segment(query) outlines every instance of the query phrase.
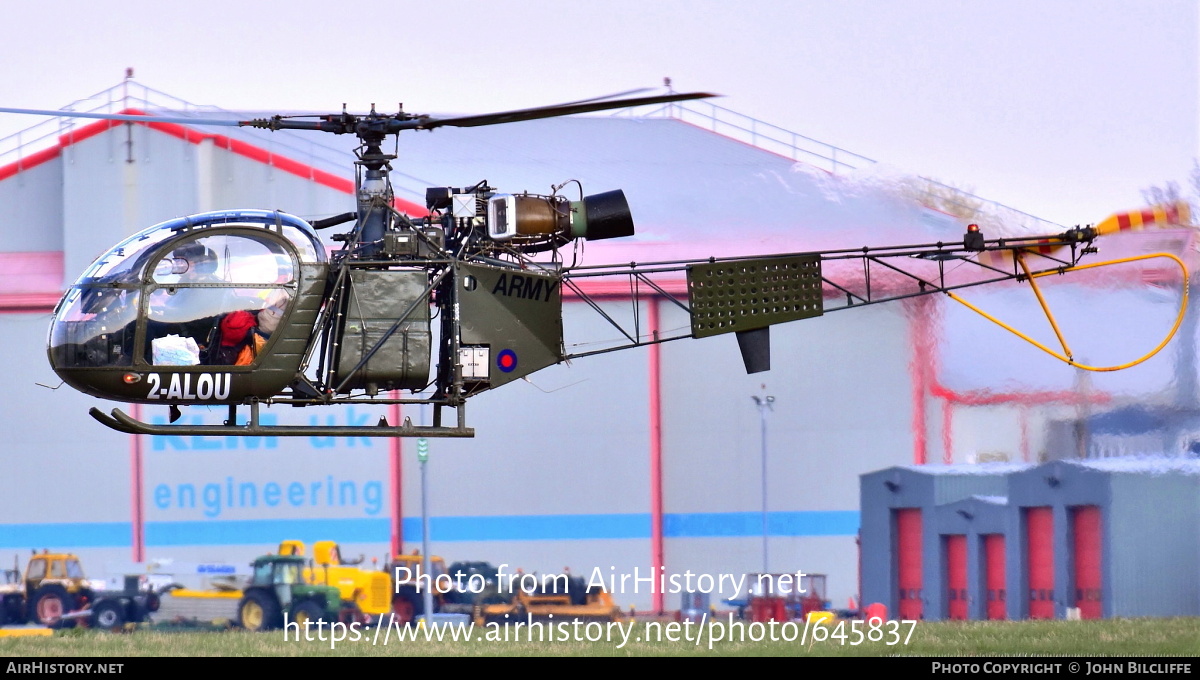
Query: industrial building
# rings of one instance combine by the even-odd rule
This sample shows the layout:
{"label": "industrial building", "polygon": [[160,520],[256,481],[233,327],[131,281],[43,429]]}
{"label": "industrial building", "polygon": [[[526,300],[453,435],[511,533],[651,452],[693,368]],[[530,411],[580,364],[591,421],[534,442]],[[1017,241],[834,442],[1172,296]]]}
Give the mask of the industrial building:
{"label": "industrial building", "polygon": [[1127,457],[1119,458],[1053,461],[1039,465],[900,466],[862,475],[863,598],[886,604],[903,619],[972,620],[1200,616],[1200,460],[1175,457]]}
{"label": "industrial building", "polygon": [[[674,609],[679,594],[655,586],[654,574],[827,573],[830,597],[839,605],[859,593],[860,474],[910,463],[1028,462],[1069,457],[1093,444],[1081,424],[1109,409],[1152,395],[1170,404],[1195,407],[1195,327],[1137,371],[1085,378],[945,300],[925,297],[787,324],[773,329],[771,372],[746,376],[734,338],[691,339],[592,357],[552,368],[471,400],[466,412],[475,439],[431,441],[427,468],[432,549],[449,560],[486,560],[516,571],[640,577],[613,598],[623,607]],[[345,553],[376,559],[420,546],[420,471],[411,441],[353,438],[136,436],[109,430],[87,416],[88,408],[121,406],[148,421],[166,422],[166,410],[106,403],[58,385],[44,355],[49,315],[62,293],[100,252],[151,224],[212,209],[274,208],[313,220],[353,209],[353,150],[349,141],[295,132],[64,120],[47,123],[0,147],[0,329],[6,338],[2,364],[10,392],[0,416],[9,439],[2,455],[6,493],[0,496],[0,553],[46,548],[78,551],[94,572],[107,562],[166,558],[194,562],[244,563],[286,539],[341,541]],[[805,251],[823,248],[962,240],[963,222],[938,208],[900,172],[705,104],[610,116],[578,117],[400,135],[392,177],[401,209],[422,210],[425,187],[488,183],[505,191],[543,191],[574,179],[589,193],[622,188],[629,199],[638,235],[586,246],[586,264]],[[1114,316],[1128,316],[1113,352],[1140,355],[1163,336],[1180,302],[1169,275],[1155,265],[1138,267],[1134,275],[1054,287],[1067,306],[1064,323],[1086,337],[1101,337]],[[81,104],[116,111],[178,110],[208,116],[236,114],[195,107],[131,82]],[[268,408],[267,417],[281,423],[365,424],[395,413],[370,403],[329,409]],[[571,348],[609,340],[612,330],[587,304],[564,299],[565,340]],[[1164,232],[1153,241],[1114,239],[1115,252],[1190,251],[1190,233]],[[687,326],[686,312],[654,301],[631,310],[650,331]],[[1018,323],[1038,319],[1012,290],[1001,285],[976,296]],[[998,207],[989,229],[1049,233],[1061,228]],[[934,497],[924,507],[1006,493],[1002,477],[969,479],[969,493]],[[226,411],[193,407],[183,413],[188,422],[219,424]],[[614,289],[600,306],[613,314],[631,312],[629,294]],[[1192,440],[1182,430],[1168,445],[1186,451]],[[1110,317],[1086,314],[1100,294]],[[752,397],[774,396],[771,411],[759,411]],[[407,407],[402,415],[424,423],[430,414]],[[1119,437],[1106,439],[1107,452],[1128,448]],[[936,548],[924,548],[925,564],[936,564]]]}
{"label": "industrial building", "polygon": [[[860,537],[862,552],[862,595],[865,602],[882,602],[898,618],[911,620],[949,618],[960,613],[960,602],[980,601],[979,592],[970,592],[971,600],[963,600],[957,572],[951,577],[941,565],[961,563],[947,558],[977,554],[984,540],[974,526],[958,531],[940,531],[945,514],[941,509],[965,502],[986,504],[1005,494],[1007,481],[1006,474],[1022,467],[1009,464],[991,464],[980,466],[897,466],[865,474],[861,477],[862,523]],[[969,560],[967,566],[975,568],[976,579],[964,574],[973,583],[979,582],[977,560]],[[942,540],[943,536],[965,536],[964,540]]]}

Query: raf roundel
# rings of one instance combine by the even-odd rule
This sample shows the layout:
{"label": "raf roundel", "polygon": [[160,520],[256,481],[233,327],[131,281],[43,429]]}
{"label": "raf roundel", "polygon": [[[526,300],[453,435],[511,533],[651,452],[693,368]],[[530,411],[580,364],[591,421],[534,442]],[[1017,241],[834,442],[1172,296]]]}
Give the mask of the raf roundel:
{"label": "raf roundel", "polygon": [[511,372],[516,368],[518,362],[516,353],[510,349],[506,349],[497,354],[497,367],[502,371],[506,373]]}

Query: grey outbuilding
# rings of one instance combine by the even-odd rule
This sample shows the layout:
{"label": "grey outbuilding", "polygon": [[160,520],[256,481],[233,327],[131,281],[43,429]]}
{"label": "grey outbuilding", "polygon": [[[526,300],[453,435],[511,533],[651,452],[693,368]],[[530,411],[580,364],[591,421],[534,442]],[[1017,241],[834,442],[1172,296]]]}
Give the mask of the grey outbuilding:
{"label": "grey outbuilding", "polygon": [[939,531],[935,515],[939,507],[976,496],[1004,496],[1008,474],[1028,466],[1008,464],[984,464],[978,465],[922,466],[900,466],[861,475],[862,524],[861,529],[862,603],[884,603],[893,618],[937,620],[948,613],[949,592],[943,584],[946,546]]}
{"label": "grey outbuilding", "polygon": [[862,476],[862,601],[884,603],[896,619],[1035,619],[1200,616],[1200,459],[1138,458],[1048,462],[1037,466],[893,467]]}

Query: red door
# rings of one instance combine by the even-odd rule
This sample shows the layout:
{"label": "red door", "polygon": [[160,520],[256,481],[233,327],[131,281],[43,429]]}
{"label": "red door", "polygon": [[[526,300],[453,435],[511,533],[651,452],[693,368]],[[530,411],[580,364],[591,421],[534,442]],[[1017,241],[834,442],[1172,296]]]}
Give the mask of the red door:
{"label": "red door", "polygon": [[1072,508],[1073,549],[1074,553],[1075,606],[1079,608],[1083,619],[1097,619],[1103,617],[1101,593],[1102,582],[1101,575],[1101,515],[1099,506],[1080,506]]}
{"label": "red door", "polygon": [[948,604],[948,618],[952,620],[968,620],[967,579],[967,543],[965,535],[946,535],[945,540],[947,587],[946,597]]}
{"label": "red door", "polygon": [[991,620],[1003,620],[1007,619],[1006,602],[1006,575],[1005,536],[1001,534],[988,534],[983,536],[984,552],[984,579],[986,594],[986,619]]}
{"label": "red door", "polygon": [[920,620],[923,615],[922,520],[921,509],[896,509],[895,514],[896,519],[899,599],[899,617],[905,620]]}
{"label": "red door", "polygon": [[1028,562],[1029,606],[1029,619],[1051,619],[1055,618],[1054,591],[1053,513],[1051,507],[1032,507],[1026,509],[1026,531]]}

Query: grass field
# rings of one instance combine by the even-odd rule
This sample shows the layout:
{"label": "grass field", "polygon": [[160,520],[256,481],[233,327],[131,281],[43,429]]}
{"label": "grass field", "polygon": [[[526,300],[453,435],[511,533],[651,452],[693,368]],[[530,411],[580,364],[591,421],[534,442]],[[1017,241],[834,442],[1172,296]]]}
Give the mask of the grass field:
{"label": "grass field", "polygon": [[[507,641],[501,637],[503,629],[474,629],[472,640],[424,640],[396,640],[397,630],[387,631],[389,639],[366,637],[333,643],[327,629],[321,642],[314,630],[311,641],[285,640],[282,631],[255,634],[238,630],[207,632],[143,629],[117,634],[91,630],[58,631],[52,638],[0,638],[0,657],[26,657],[261,656],[284,657],[480,656],[607,656],[630,657],[663,656],[992,656],[1021,655],[1088,656],[1195,656],[1200,653],[1200,618],[1085,621],[967,622],[917,623],[905,645],[903,628],[896,644],[866,641],[852,646],[853,634],[843,640],[771,641],[767,629],[743,629],[746,641],[734,639],[710,640],[707,635],[696,644],[696,629],[646,626],[646,622],[626,622],[627,639],[614,629],[614,641],[556,641],[569,633],[595,637],[601,629],[565,628],[541,631],[553,641],[527,641],[528,630],[510,629]],[[777,638],[794,636],[798,629],[776,629]],[[747,638],[762,633],[769,637],[757,643]]]}

